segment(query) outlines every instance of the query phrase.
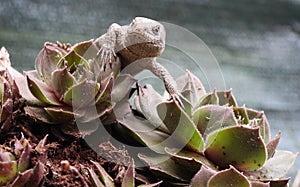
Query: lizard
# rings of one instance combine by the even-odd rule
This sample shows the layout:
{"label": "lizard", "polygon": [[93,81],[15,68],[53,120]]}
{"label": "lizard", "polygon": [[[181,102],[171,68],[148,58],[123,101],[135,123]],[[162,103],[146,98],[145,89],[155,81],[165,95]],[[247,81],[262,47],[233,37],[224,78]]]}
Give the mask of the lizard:
{"label": "lizard", "polygon": [[177,90],[177,86],[175,81],[166,68],[157,62],[156,58],[161,55],[165,48],[166,32],[164,26],[160,23],[151,19],[143,17],[135,17],[129,25],[122,26],[116,23],[111,24],[106,33],[102,35],[93,42],[99,50],[97,56],[99,56],[100,62],[100,68],[102,71],[113,66],[116,61],[120,61],[121,65],[121,69],[124,73],[128,73],[134,76],[138,73],[144,70],[148,70],[163,81],[166,89],[169,94],[174,101],[179,103],[182,107],[183,105],[180,99],[181,95]]}

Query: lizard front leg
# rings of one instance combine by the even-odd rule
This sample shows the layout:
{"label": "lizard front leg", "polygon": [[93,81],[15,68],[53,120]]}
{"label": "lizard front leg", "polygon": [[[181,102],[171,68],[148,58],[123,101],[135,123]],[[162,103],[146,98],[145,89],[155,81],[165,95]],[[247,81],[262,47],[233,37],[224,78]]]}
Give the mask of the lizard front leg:
{"label": "lizard front leg", "polygon": [[105,71],[107,68],[107,66],[109,66],[111,70],[112,64],[115,60],[116,62],[116,51],[115,53],[116,44],[120,30],[121,30],[121,26],[115,23],[113,23],[109,28],[105,34],[96,39],[94,43],[98,48],[99,50],[97,54],[97,58],[99,59],[100,65],[100,69],[101,71]]}
{"label": "lizard front leg", "polygon": [[165,87],[167,91],[170,95],[172,99],[176,102],[178,102],[180,106],[184,108],[184,106],[180,98],[185,99],[178,91],[177,89],[177,85],[175,81],[166,68],[157,62],[155,57],[151,62],[151,66],[147,66],[147,67],[151,72],[162,80],[163,80]]}

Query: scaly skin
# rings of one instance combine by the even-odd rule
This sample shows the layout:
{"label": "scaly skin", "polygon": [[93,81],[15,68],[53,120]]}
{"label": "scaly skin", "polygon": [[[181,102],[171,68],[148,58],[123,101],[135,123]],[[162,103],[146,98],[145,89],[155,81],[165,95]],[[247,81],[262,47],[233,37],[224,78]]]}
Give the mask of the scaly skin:
{"label": "scaly skin", "polygon": [[163,25],[156,21],[142,17],[136,17],[129,25],[121,26],[115,23],[110,26],[107,32],[95,40],[95,44],[99,49],[98,56],[101,63],[101,70],[105,72],[106,69],[116,65],[120,60],[121,64],[122,72],[134,75],[144,70],[149,70],[163,81],[166,89],[172,98],[182,106],[183,106],[179,97],[181,93],[177,92],[176,83],[173,78],[163,66],[156,61],[156,57],[160,56],[165,47],[165,41],[166,33]]}

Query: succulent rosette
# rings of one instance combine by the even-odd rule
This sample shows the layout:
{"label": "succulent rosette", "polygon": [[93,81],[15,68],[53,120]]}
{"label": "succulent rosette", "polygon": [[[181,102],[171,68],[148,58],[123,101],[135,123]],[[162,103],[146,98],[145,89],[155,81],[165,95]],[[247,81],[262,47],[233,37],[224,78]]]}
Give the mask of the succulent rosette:
{"label": "succulent rosette", "polygon": [[[38,145],[34,146],[23,136],[19,139],[15,138],[9,143],[14,147],[8,147],[0,144],[0,186],[11,186],[15,187],[28,186],[33,186],[31,187],[39,186],[44,176],[45,153],[47,149],[45,147],[45,142],[47,137],[41,140]],[[37,153],[41,156],[37,162],[33,165],[31,162],[33,152]]]}
{"label": "succulent rosette", "polygon": [[[92,40],[79,43],[73,46],[69,44],[54,43],[46,42],[43,48],[36,58],[35,65],[35,70],[26,72],[28,86],[32,94],[39,100],[38,104],[32,104],[28,102],[30,106],[26,108],[26,113],[46,123],[55,123],[64,124],[62,127],[71,131],[74,127],[75,121],[82,123],[91,123],[102,116],[106,113],[111,110],[110,97],[114,81],[114,75],[113,71],[118,72],[117,68],[109,72],[101,72],[99,63],[97,61],[97,49]],[[95,112],[90,112],[92,107],[95,108]]]}
{"label": "succulent rosette", "polygon": [[19,98],[19,91],[17,86],[8,68],[11,68],[11,66],[8,53],[4,47],[2,47],[0,51],[0,125],[0,130],[6,130],[11,127],[12,123],[14,108],[17,108],[17,103]]}
{"label": "succulent rosette", "polygon": [[[115,107],[115,111],[118,115],[116,119],[118,123],[115,129],[117,136],[123,136],[123,140],[128,143],[137,143],[150,149],[150,153],[139,153],[138,157],[147,165],[149,170],[166,184],[172,186],[184,186],[188,185],[200,187],[227,186],[287,186],[289,179],[285,175],[294,162],[297,155],[288,151],[276,150],[280,137],[280,132],[275,138],[271,138],[270,128],[264,112],[248,108],[244,106],[238,106],[231,90],[207,93],[199,79],[191,73],[187,71],[187,73],[176,81],[182,96],[183,108],[176,102],[170,101],[156,92],[150,85],[138,88],[138,92],[134,99],[134,105],[137,112],[132,114],[129,102],[125,101]],[[127,134],[131,134],[130,139]]]}

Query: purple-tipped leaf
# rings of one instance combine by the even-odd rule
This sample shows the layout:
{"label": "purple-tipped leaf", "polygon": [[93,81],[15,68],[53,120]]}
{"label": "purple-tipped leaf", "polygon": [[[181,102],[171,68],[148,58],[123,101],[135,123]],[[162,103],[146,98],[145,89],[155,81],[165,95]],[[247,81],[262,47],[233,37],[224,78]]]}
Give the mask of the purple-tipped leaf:
{"label": "purple-tipped leaf", "polygon": [[39,162],[38,162],[36,166],[33,169],[32,175],[30,177],[28,181],[25,185],[25,187],[28,187],[39,186],[39,185],[41,182],[44,176],[44,164],[43,164]]}
{"label": "purple-tipped leaf", "polygon": [[234,187],[232,186],[239,187],[249,187],[251,186],[249,182],[245,176],[234,168],[234,167],[231,166],[230,168],[219,172],[210,178],[209,182],[208,183],[208,187]]}
{"label": "purple-tipped leaf", "polygon": [[121,187],[135,187],[135,167],[133,159],[131,164],[126,171],[122,182]]}
{"label": "purple-tipped leaf", "polygon": [[202,166],[200,170],[196,173],[194,177],[192,178],[190,186],[193,187],[207,187],[208,182],[211,177],[217,172],[215,171],[210,169],[205,167],[206,166]]}
{"label": "purple-tipped leaf", "polygon": [[65,92],[76,82],[75,78],[71,75],[67,69],[67,67],[66,67],[62,69],[57,69],[53,71],[51,78],[52,83],[53,87],[54,92],[55,91],[57,98],[62,99],[60,100],[64,99],[62,97]]}
{"label": "purple-tipped leaf", "polygon": [[23,187],[28,181],[30,177],[33,173],[33,169],[29,169],[25,171],[24,172],[19,174],[16,179],[15,179],[11,185],[13,187]]}
{"label": "purple-tipped leaf", "polygon": [[31,153],[32,149],[30,145],[28,143],[24,148],[24,149],[19,159],[18,164],[18,171],[21,172],[26,171],[24,170],[28,169],[30,162]]}
{"label": "purple-tipped leaf", "polygon": [[225,127],[234,126],[238,125],[237,120],[236,120],[234,115],[233,108],[232,107],[213,105],[206,105],[197,109],[193,114],[193,120],[201,134],[205,136],[206,136],[210,133],[216,130],[221,129]]}
{"label": "purple-tipped leaf", "polygon": [[49,86],[40,80],[38,80],[37,75],[35,69],[34,71],[30,71],[26,72],[27,81],[28,87],[32,94],[39,100],[44,103],[54,105],[60,105],[60,104],[54,93],[49,87]]}

